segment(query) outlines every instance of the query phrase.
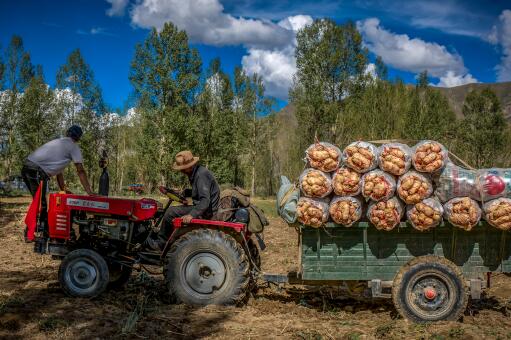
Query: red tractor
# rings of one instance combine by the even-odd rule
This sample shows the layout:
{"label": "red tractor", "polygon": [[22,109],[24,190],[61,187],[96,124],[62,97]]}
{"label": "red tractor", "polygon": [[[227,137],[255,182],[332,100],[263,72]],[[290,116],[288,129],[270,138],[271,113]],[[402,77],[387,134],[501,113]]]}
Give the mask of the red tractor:
{"label": "red tractor", "polygon": [[58,193],[49,194],[47,221],[38,221],[35,236],[35,251],[41,254],[49,254],[62,260],[59,271],[59,281],[64,291],[73,297],[96,297],[107,289],[122,286],[127,282],[134,268],[139,269],[145,265],[162,265],[166,283],[171,294],[180,302],[197,305],[216,304],[236,304],[244,300],[253,282],[260,263],[259,250],[247,227],[249,214],[239,209],[229,221],[220,221],[193,219],[190,224],[184,225],[180,219],[173,220],[174,229],[161,253],[144,251],[141,246],[152,230],[158,227],[166,210],[175,201],[182,202],[186,200],[173,191],[161,189],[170,199],[165,207],[152,199],[126,199]]}

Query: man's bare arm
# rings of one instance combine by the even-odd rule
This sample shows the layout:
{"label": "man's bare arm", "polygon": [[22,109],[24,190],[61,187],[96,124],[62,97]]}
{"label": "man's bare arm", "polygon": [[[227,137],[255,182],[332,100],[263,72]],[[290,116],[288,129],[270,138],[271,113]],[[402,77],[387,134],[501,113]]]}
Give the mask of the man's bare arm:
{"label": "man's bare arm", "polygon": [[83,187],[87,194],[92,195],[93,193],[90,186],[87,176],[87,175],[83,166],[83,164],[79,163],[75,163],[76,168],[78,176]]}
{"label": "man's bare arm", "polygon": [[60,190],[63,191],[65,191],[66,190],[65,185],[64,178],[62,173],[60,173],[56,175],[56,179]]}

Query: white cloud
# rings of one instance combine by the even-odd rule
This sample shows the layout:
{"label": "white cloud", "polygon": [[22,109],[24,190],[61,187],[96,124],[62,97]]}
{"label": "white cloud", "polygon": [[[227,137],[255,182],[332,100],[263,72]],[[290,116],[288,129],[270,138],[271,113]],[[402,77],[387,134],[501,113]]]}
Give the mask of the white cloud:
{"label": "white cloud", "polygon": [[502,50],[502,55],[500,64],[496,66],[497,76],[497,81],[511,81],[511,10],[504,10],[499,17],[499,21],[498,25],[494,26],[491,37],[493,42],[500,45]]}
{"label": "white cloud", "polygon": [[123,16],[125,12],[126,7],[128,4],[128,0],[106,0],[107,2],[111,4],[111,8],[110,8],[106,10],[106,14],[109,16]]}
{"label": "white cloud", "polygon": [[[296,72],[296,61],[295,57],[296,39],[293,34],[293,39],[284,48],[270,50],[266,49],[250,48],[247,55],[242,58],[242,65],[244,70],[249,74],[257,73],[262,77],[267,94],[282,99],[287,99],[289,89],[292,85],[293,77]],[[294,34],[299,30],[306,26],[311,24],[313,20],[310,16],[302,15],[298,15],[285,18],[278,23],[278,25],[294,32]]]}
{"label": "white cloud", "polygon": [[435,86],[452,87],[477,82],[477,80],[469,73],[464,65],[462,57],[458,53],[449,52],[445,46],[432,42],[428,42],[418,38],[411,38],[405,34],[396,34],[387,30],[380,25],[379,19],[375,18],[372,18],[357,22],[357,27],[363,36],[365,44],[371,52],[382,57],[383,61],[387,64],[397,69],[417,73],[427,70],[431,76],[439,78],[439,83]]}
{"label": "white cloud", "polygon": [[190,38],[194,42],[217,46],[230,45],[243,45],[247,47],[264,48],[273,48],[285,45],[292,39],[292,31],[270,21],[266,21],[241,17],[235,17],[224,12],[222,4],[217,0],[190,0],[186,1],[174,0],[142,0],[134,5],[131,11],[131,20],[134,25],[144,28],[150,28],[155,27],[160,30],[166,22],[171,21],[180,29],[185,30]]}
{"label": "white cloud", "polygon": [[443,46],[436,43],[428,42],[418,38],[411,38],[405,34],[396,34],[389,31],[380,26],[380,21],[376,18],[372,18],[357,22],[357,27],[363,35],[365,44],[370,51],[382,57],[383,61],[387,64],[398,69],[416,73],[426,70],[434,77],[438,77],[443,75],[450,71],[460,74],[466,72],[461,56],[455,53],[451,53]]}
{"label": "white cloud", "polygon": [[477,83],[478,81],[471,74],[459,75],[456,74],[452,71],[448,71],[446,75],[439,78],[440,79],[439,83],[434,86],[445,87],[452,87],[459,86],[471,83]]}

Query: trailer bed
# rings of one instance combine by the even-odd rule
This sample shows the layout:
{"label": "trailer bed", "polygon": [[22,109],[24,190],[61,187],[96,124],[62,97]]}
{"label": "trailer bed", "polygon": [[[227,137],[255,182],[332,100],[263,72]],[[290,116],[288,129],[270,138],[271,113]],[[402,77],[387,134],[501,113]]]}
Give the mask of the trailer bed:
{"label": "trailer bed", "polygon": [[465,231],[448,223],[443,223],[430,231],[420,232],[404,221],[392,231],[380,231],[367,222],[359,222],[350,227],[346,227],[331,223],[322,228],[315,229],[308,227],[300,226],[301,279],[305,281],[370,280],[392,281],[401,267],[417,256],[434,255],[446,258],[461,268],[466,280],[477,279],[483,281],[487,272],[511,272],[511,237],[507,231],[499,230],[482,221],[470,231]]}

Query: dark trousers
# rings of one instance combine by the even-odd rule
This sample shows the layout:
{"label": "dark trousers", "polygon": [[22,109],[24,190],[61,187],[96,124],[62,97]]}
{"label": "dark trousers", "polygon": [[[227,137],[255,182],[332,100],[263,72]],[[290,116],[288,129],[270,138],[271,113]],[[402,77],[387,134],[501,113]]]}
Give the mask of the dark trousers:
{"label": "dark trousers", "polygon": [[34,164],[28,161],[26,161],[21,171],[21,175],[25,184],[33,197],[34,197],[37,191],[39,185],[42,180],[43,184],[42,189],[41,208],[41,212],[38,220],[46,224],[47,220],[47,209],[46,194],[49,177],[41,168]]}
{"label": "dark trousers", "polygon": [[191,212],[194,206],[170,206],[165,213],[160,230],[158,234],[158,239],[160,243],[166,243],[172,231],[173,227],[172,222],[174,218],[185,216]]}

